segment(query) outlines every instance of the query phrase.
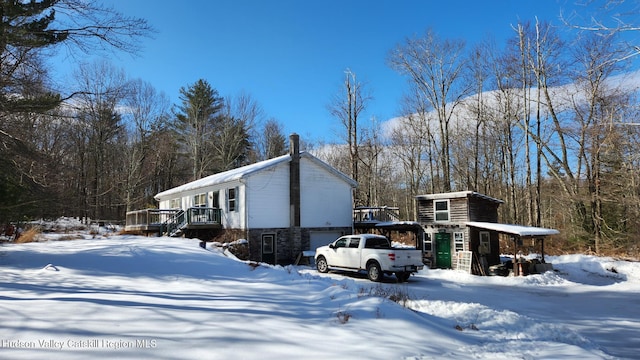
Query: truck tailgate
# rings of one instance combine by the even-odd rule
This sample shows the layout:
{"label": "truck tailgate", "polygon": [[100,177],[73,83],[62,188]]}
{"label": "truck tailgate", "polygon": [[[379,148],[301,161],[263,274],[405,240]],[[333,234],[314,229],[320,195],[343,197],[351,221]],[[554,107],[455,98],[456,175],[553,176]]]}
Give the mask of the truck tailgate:
{"label": "truck tailgate", "polygon": [[399,266],[416,265],[414,266],[422,265],[422,253],[420,250],[408,249],[394,249],[395,255],[394,265]]}

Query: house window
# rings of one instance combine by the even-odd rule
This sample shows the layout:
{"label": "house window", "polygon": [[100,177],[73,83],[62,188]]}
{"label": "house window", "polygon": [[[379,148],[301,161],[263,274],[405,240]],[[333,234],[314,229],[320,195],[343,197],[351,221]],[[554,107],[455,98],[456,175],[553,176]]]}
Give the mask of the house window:
{"label": "house window", "polygon": [[171,199],[170,202],[170,206],[168,206],[172,209],[177,209],[181,208],[180,200],[182,199],[178,198],[176,199]]}
{"label": "house window", "polygon": [[229,212],[237,211],[237,187],[235,188],[229,188],[227,191],[227,208]]}
{"label": "house window", "polygon": [[206,193],[201,193],[203,194],[198,194],[194,196],[194,202],[193,200],[194,207],[206,207],[206,201],[207,201],[206,197]]}
{"label": "house window", "polygon": [[438,222],[445,222],[450,220],[449,207],[449,200],[435,200],[434,203],[435,221]]}
{"label": "house window", "polygon": [[465,250],[464,249],[464,233],[462,232],[454,232],[454,240],[455,250],[456,252]]}

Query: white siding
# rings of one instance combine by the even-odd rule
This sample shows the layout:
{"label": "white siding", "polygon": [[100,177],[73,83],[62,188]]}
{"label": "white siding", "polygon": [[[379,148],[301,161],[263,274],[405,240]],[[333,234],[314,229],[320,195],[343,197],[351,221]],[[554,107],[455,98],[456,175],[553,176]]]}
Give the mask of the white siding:
{"label": "white siding", "polygon": [[351,186],[342,179],[318,165],[307,159],[301,158],[301,227],[347,227],[352,226],[352,218],[353,214],[352,205],[352,195]]}
{"label": "white siding", "polygon": [[[221,218],[223,227],[229,229],[245,229],[245,217],[244,213],[246,208],[244,198],[245,200],[245,189],[243,184],[239,181],[234,181],[217,186],[221,194],[220,202],[220,206],[222,210]],[[237,187],[238,190],[236,196],[236,207],[235,211],[229,211],[228,206],[228,189]]]}
{"label": "white siding", "polygon": [[[211,206],[212,202],[211,196],[214,191],[219,191],[220,195],[219,202],[222,211],[221,218],[223,227],[230,228],[244,229],[245,223],[245,219],[244,212],[245,208],[244,201],[244,194],[245,190],[243,184],[239,181],[234,181],[226,183],[187,191],[180,194],[182,206],[182,210],[193,206],[193,199],[196,194],[207,193],[207,206]],[[236,197],[236,211],[228,212],[227,193],[227,189],[236,187],[238,189]],[[171,199],[179,197],[176,193],[167,197],[159,199],[159,207],[163,209],[169,209]]]}
{"label": "white siding", "polygon": [[251,174],[246,180],[246,202],[250,205],[247,214],[248,227],[253,228],[281,228],[288,227],[290,223],[289,208],[289,168],[288,163],[282,163],[277,166]]}

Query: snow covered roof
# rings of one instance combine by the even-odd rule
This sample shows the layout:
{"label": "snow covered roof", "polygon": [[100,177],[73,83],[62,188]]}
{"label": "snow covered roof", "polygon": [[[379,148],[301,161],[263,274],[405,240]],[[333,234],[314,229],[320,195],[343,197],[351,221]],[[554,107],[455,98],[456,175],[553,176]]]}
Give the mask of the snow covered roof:
{"label": "snow covered roof", "polygon": [[431,194],[419,195],[415,198],[430,200],[450,199],[455,198],[459,198],[476,197],[488,200],[494,202],[502,204],[505,201],[498,199],[476,192],[472,191],[460,191],[458,192],[454,192]]}
{"label": "snow covered roof", "polygon": [[380,222],[374,225],[376,228],[388,230],[393,231],[421,231],[422,227],[420,223],[415,221],[389,221],[385,222]]}
{"label": "snow covered roof", "polygon": [[377,227],[403,227],[401,226],[408,227],[421,227],[420,223],[416,221],[390,221],[386,222],[381,222],[376,224]]}
{"label": "snow covered roof", "polygon": [[[230,170],[205,177],[156,194],[154,198],[159,200],[168,196],[178,194],[183,192],[242,179],[256,172],[276,166],[282,163],[287,163],[291,161],[290,155],[286,154],[281,156]],[[307,152],[301,152],[299,157],[308,159],[326,169],[350,184],[354,188],[357,184],[356,182],[341,172]]]}
{"label": "snow covered roof", "polygon": [[555,235],[560,233],[558,230],[538,227],[525,226],[521,225],[506,224],[483,222],[465,222],[467,226],[496,231],[498,232],[521,236],[540,236]]}

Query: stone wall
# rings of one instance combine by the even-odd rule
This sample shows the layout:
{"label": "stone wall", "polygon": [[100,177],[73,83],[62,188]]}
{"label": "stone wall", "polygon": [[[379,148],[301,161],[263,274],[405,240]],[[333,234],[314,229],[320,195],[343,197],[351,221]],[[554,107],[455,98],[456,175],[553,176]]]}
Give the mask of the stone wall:
{"label": "stone wall", "polygon": [[314,228],[303,228],[295,227],[293,228],[271,228],[253,229],[248,231],[248,237],[250,252],[250,260],[255,261],[262,262],[262,238],[263,234],[274,234],[276,241],[276,264],[285,265],[293,264],[300,253],[309,249],[310,245],[310,235],[312,231],[340,231],[346,234],[351,233],[352,228],[348,227]]}

